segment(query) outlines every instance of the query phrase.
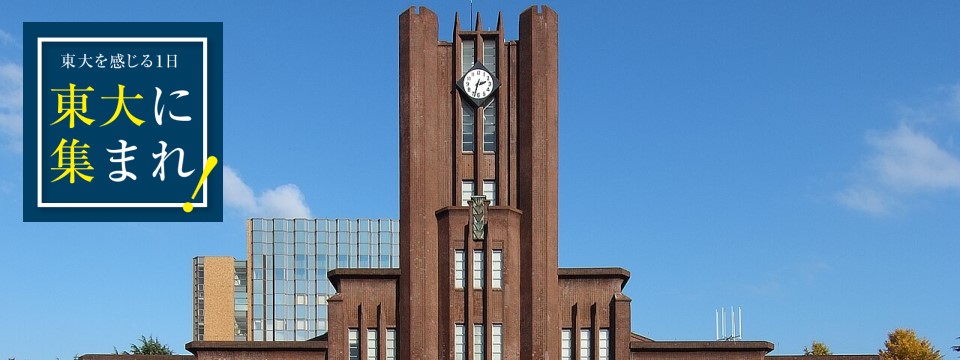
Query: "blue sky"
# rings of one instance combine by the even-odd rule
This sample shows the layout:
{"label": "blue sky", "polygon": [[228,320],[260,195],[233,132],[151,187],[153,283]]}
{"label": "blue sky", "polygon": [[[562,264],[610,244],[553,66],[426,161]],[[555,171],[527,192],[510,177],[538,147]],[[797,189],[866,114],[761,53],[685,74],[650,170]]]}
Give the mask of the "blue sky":
{"label": "blue sky", "polygon": [[[551,3],[560,16],[560,266],[622,266],[633,273],[625,291],[633,300],[633,330],[656,340],[702,340],[714,337],[714,309],[742,305],[744,337],[774,342],[778,354],[800,353],[813,339],[827,343],[835,353],[875,353],[893,328],[910,327],[931,340],[949,359],[960,335],[960,220],[960,27],[960,2],[817,1],[783,2],[612,1]],[[0,358],[49,359],[124,349],[142,334],[156,336],[180,354],[191,336],[191,258],[198,255],[244,255],[244,219],[249,216],[398,217],[397,18],[409,3],[364,1],[337,3],[304,2],[262,3],[154,1],[144,2],[57,2],[4,1],[0,15],[0,252]],[[22,21],[222,21],[224,25],[224,156],[227,206],[223,223],[191,224],[165,223],[22,223]],[[518,14],[530,4],[476,1],[474,5],[491,27],[502,9],[508,38],[516,39]],[[455,11],[466,21],[470,2],[425,1],[440,16],[440,37],[449,41]]]}

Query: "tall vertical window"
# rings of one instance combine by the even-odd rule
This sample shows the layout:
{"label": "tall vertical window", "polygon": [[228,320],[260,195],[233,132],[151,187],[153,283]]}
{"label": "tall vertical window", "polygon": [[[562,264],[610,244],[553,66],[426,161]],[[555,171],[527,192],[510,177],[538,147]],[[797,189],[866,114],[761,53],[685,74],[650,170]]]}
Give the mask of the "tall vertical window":
{"label": "tall vertical window", "polygon": [[368,329],[367,332],[366,343],[367,341],[367,360],[378,360],[378,348],[377,329]]}
{"label": "tall vertical window", "polygon": [[348,336],[348,342],[349,360],[359,360],[359,333],[358,329],[350,328]]}
{"label": "tall vertical window", "polygon": [[455,275],[454,284],[456,289],[461,289],[465,287],[465,255],[464,251],[460,250],[456,250],[454,256],[454,271]]}
{"label": "tall vertical window", "polygon": [[468,202],[474,194],[474,182],[471,180],[463,180],[461,186],[461,206],[468,206]]}
{"label": "tall vertical window", "polygon": [[491,282],[492,288],[497,289],[502,289],[502,250],[494,250],[491,254]]}
{"label": "tall vertical window", "polygon": [[496,205],[496,180],[483,180],[483,193],[490,202],[490,205]]}
{"label": "tall vertical window", "polygon": [[609,329],[600,329],[598,335],[598,360],[609,360]]}
{"label": "tall vertical window", "polygon": [[483,39],[483,53],[482,62],[485,67],[496,77],[497,71],[497,39]]}
{"label": "tall vertical window", "polygon": [[386,360],[397,360],[397,351],[396,328],[388,328],[386,331]]}
{"label": "tall vertical window", "polygon": [[497,137],[496,131],[497,117],[498,114],[497,109],[497,102],[495,98],[483,108],[483,150],[487,152],[492,152],[496,151]]}
{"label": "tall vertical window", "polygon": [[561,360],[572,360],[572,329],[562,329],[561,340]]}
{"label": "tall vertical window", "polygon": [[483,265],[484,263],[483,254],[483,250],[476,250],[473,255],[473,288],[478,289],[482,289],[484,281],[484,269]]}
{"label": "tall vertical window", "polygon": [[461,72],[461,76],[463,75],[473,66],[475,58],[475,40],[463,40],[462,43]]}
{"label": "tall vertical window", "polygon": [[492,327],[492,343],[491,360],[502,360],[502,324],[494,324]]}
{"label": "tall vertical window", "polygon": [[475,108],[473,108],[472,104],[467,101],[461,101],[462,113],[462,152],[473,152],[475,149],[474,135],[475,131]]}
{"label": "tall vertical window", "polygon": [[454,349],[455,353],[454,360],[464,360],[465,356],[465,326],[462,324],[455,324],[455,345]]}
{"label": "tall vertical window", "polygon": [[474,326],[473,339],[474,337],[473,346],[473,360],[484,360],[484,326],[481,324],[476,324]]}
{"label": "tall vertical window", "polygon": [[590,329],[580,329],[580,360],[590,360],[590,355],[591,351],[590,346],[591,342],[590,333]]}

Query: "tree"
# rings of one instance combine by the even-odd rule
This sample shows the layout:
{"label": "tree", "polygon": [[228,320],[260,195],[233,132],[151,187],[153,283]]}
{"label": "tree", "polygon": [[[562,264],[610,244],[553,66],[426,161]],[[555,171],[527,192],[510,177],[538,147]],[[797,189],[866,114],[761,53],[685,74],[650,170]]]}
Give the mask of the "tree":
{"label": "tree", "polygon": [[879,353],[880,358],[884,360],[942,360],[943,356],[940,354],[939,350],[935,350],[931,342],[925,338],[918,338],[916,332],[911,329],[899,328],[888,334],[888,339],[884,344],[887,349],[881,349]]}
{"label": "tree", "polygon": [[[957,346],[952,346],[952,349],[957,352],[960,352],[960,345],[955,345]],[[956,338],[959,339],[960,339],[960,337]]]}
{"label": "tree", "polygon": [[159,340],[154,338],[152,335],[148,338],[141,335],[140,342],[140,346],[133,344],[130,345],[130,351],[125,351],[120,353],[115,349],[114,354],[131,355],[173,355],[173,352],[169,349],[167,345],[161,344]]}
{"label": "tree", "polygon": [[832,355],[832,353],[829,349],[823,342],[813,341],[810,349],[804,346],[804,355]]}

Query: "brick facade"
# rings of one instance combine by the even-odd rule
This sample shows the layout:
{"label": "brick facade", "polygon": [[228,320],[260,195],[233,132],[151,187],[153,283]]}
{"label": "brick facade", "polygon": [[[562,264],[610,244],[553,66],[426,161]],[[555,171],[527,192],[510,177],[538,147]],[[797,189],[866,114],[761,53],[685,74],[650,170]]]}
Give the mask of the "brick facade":
{"label": "brick facade", "polygon": [[262,360],[266,359],[277,360],[317,360],[336,359],[327,355],[328,342],[321,340],[313,340],[309,341],[292,342],[238,341],[194,341],[187,344],[186,349],[195,355],[196,360]]}
{"label": "brick facade", "polygon": [[[622,268],[562,269],[558,267],[558,15],[547,6],[533,6],[519,15],[519,40],[505,41],[501,16],[493,31],[464,30],[457,19],[451,42],[438,41],[438,16],[425,7],[410,8],[399,16],[400,242],[400,269],[337,269],[328,274],[338,293],[330,299],[330,331],[315,342],[302,342],[304,349],[275,349],[275,353],[263,353],[265,345],[238,346],[231,353],[226,345],[215,346],[196,342],[188,344],[188,349],[204,359],[290,358],[293,351],[313,351],[305,358],[330,359],[367,358],[367,348],[377,349],[379,359],[387,359],[386,330],[395,329],[398,336],[397,356],[402,359],[454,359],[461,350],[465,359],[481,349],[485,359],[492,359],[496,349],[502,359],[560,359],[565,350],[573,359],[587,353],[591,359],[763,359],[774,346],[766,341],[724,341],[656,342],[631,333],[631,299],[621,292],[631,274]],[[469,59],[489,63],[501,86],[493,92],[496,108],[470,105],[454,84],[465,72]],[[462,201],[470,196],[488,195],[491,204],[474,209]],[[478,212],[487,221],[482,238],[475,236],[474,222]],[[483,29],[479,14],[474,29]],[[359,337],[351,345],[348,334]],[[368,340],[367,331],[378,336]],[[474,111],[472,120],[463,114]]]}

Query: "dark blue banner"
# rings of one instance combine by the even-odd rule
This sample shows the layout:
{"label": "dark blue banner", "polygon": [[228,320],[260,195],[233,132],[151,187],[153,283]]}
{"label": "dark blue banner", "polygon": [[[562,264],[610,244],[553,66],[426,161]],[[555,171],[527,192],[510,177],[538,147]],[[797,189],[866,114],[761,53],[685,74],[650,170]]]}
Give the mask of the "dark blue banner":
{"label": "dark blue banner", "polygon": [[222,159],[222,23],[24,23],[24,221],[222,221],[222,166],[216,166]]}

